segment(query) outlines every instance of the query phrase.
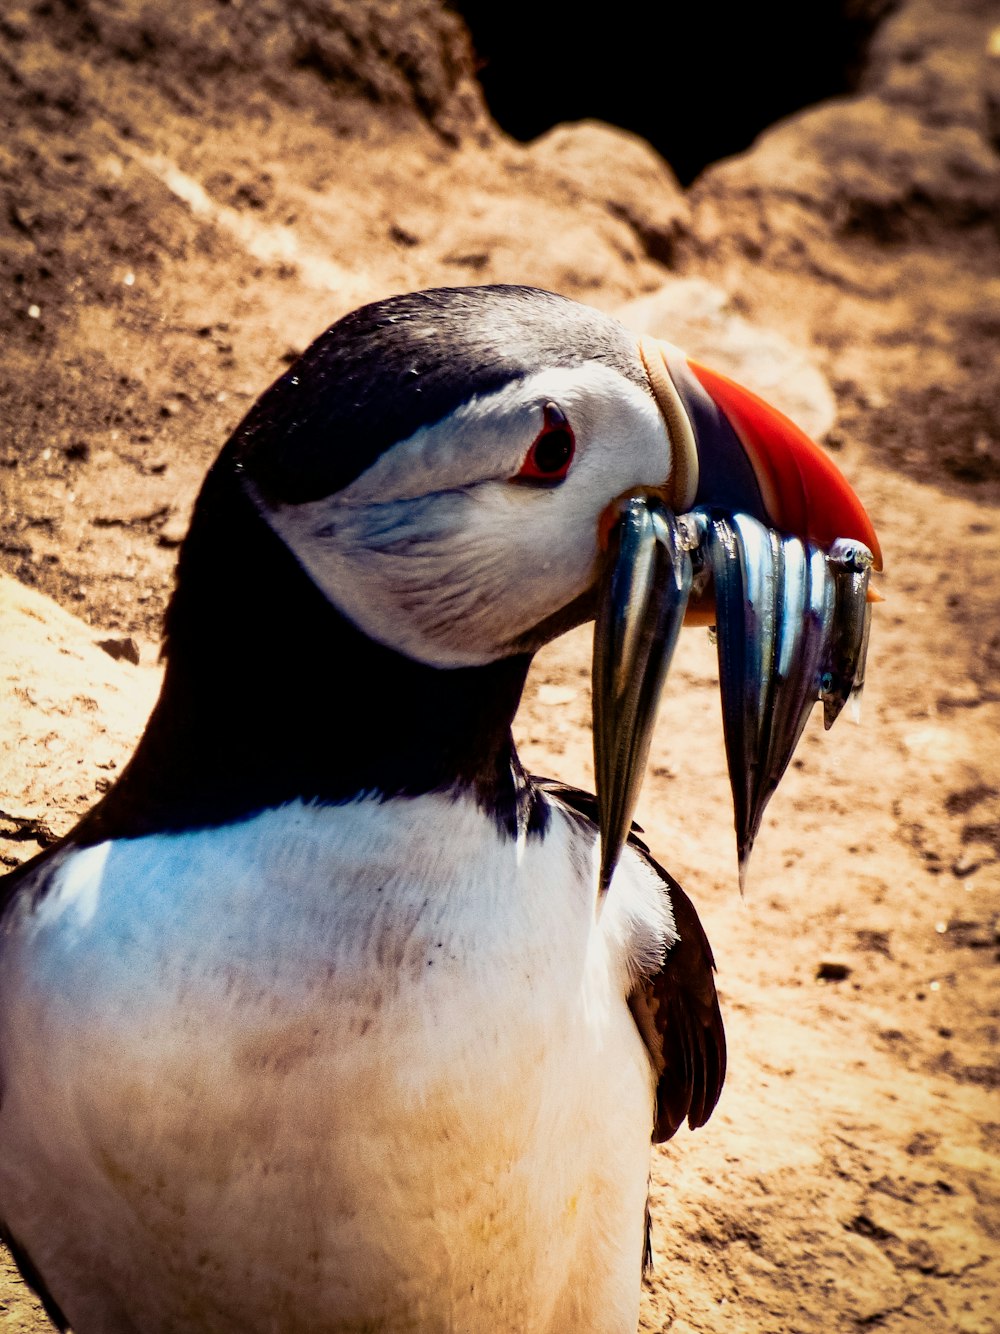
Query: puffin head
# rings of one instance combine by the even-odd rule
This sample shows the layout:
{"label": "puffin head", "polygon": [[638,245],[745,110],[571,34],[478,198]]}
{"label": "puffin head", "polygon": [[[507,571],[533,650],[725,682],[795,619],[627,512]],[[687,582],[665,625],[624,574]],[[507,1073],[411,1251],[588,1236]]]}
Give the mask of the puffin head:
{"label": "puffin head", "polygon": [[491,287],[429,290],[365,306],[333,326],[263,398],[238,434],[232,460],[261,516],[328,600],[373,641],[435,668],[474,667],[533,650],[591,614],[605,540],[619,497],[645,490],[659,494],[678,512],[696,503],[742,509],[777,529],[828,544],[838,537],[856,537],[877,550],[871,524],[848,486],[821,452],[792,423],[734,383],[686,359],[670,345],[636,337],[608,316],[559,296],[526,287]]}
{"label": "puffin head", "polygon": [[594,616],[609,538],[625,497],[646,493],[679,512],[698,502],[747,511],[768,525],[815,541],[854,536],[877,551],[870,523],[847,484],[811,443],[774,410],[660,342],[641,340],[604,314],[546,291],[510,286],[433,290],[389,298],[357,310],[329,328],[255,404],[216,459],[196,504],[166,622],[164,687],[124,793],[143,779],[142,810],[158,809],[159,826],[228,818],[294,798],[341,802],[364,792],[386,795],[469,788],[510,829],[524,814],[510,729],[532,653],[557,634]]}

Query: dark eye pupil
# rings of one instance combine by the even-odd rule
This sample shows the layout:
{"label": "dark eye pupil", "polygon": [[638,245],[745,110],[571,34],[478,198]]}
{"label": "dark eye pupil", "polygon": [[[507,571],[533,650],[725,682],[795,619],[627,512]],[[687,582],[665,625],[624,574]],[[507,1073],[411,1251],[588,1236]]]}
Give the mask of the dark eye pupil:
{"label": "dark eye pupil", "polygon": [[567,429],[556,428],[544,433],[536,442],[534,454],[536,467],[540,473],[548,475],[560,472],[571,456],[573,448],[573,437]]}

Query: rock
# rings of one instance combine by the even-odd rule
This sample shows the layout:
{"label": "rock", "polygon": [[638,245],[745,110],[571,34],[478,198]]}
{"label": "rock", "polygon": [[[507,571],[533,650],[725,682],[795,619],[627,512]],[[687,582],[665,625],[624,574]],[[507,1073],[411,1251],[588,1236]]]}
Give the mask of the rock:
{"label": "rock", "polygon": [[0,731],[5,741],[0,750],[0,792],[10,828],[0,830],[0,850],[16,863],[37,850],[33,843],[43,845],[66,832],[92,801],[97,768],[122,767],[141,731],[159,689],[160,670],[135,666],[124,659],[117,661],[94,643],[93,630],[43,595],[0,574]]}
{"label": "rock", "polygon": [[533,142],[528,150],[533,163],[569,185],[580,197],[602,203],[613,215],[626,221],[640,238],[647,256],[668,265],[672,262],[677,239],[689,226],[690,210],[671,167],[644,140],[635,135],[595,120],[559,125]]}
{"label": "rock", "polygon": [[172,509],[159,530],[157,537],[157,542],[159,546],[171,549],[179,547],[183,541],[190,523],[191,506],[187,505],[180,509]]}
{"label": "rock", "polygon": [[964,125],[981,133],[985,129],[989,33],[998,18],[996,6],[969,0],[943,5],[937,0],[908,0],[878,29],[868,51],[868,65],[861,82],[862,90],[877,92],[883,100],[911,111],[933,125]]}
{"label": "rock", "polygon": [[633,300],[615,312],[630,328],[676,343],[687,353],[744,384],[781,409],[814,438],[822,437],[834,425],[837,404],[828,381],[806,352],[779,333],[753,324],[734,310],[731,297],[723,289],[701,278],[674,279],[656,292]]}
{"label": "rock", "polygon": [[951,872],[957,879],[963,879],[973,874],[980,869],[986,862],[994,860],[981,850],[974,852],[966,848],[951,863]]}
{"label": "rock", "polygon": [[228,80],[245,91],[247,76],[256,70],[267,90],[298,102],[308,80],[322,79],[333,101],[359,98],[391,111],[402,111],[427,121],[449,140],[486,133],[487,119],[481,92],[475,80],[471,44],[462,20],[439,0],[368,0],[363,5],[346,0],[303,0],[291,7],[268,0],[246,0],[228,6],[120,4],[117,0],[90,0],[86,7],[87,31],[109,51],[135,63],[142,62],[156,80],[200,91],[207,80],[214,84],[213,96],[226,101]]}
{"label": "rock", "polygon": [[630,224],[594,198],[590,198],[534,160],[529,150],[511,145],[505,165],[508,180],[516,181],[516,189],[505,188],[504,175],[498,175],[497,161],[483,158],[484,174],[463,184],[462,207],[438,213],[436,219],[413,208],[405,224],[415,232],[432,236],[435,251],[440,258],[440,280],[447,285],[488,282],[522,283],[564,293],[591,304],[605,306],[661,281],[663,268],[645,256],[645,243]]}
{"label": "rock", "polygon": [[842,962],[826,960],[820,962],[817,967],[815,976],[817,981],[832,982],[840,982],[846,980],[852,973],[852,967]]}
{"label": "rock", "polygon": [[123,637],[109,638],[96,641],[97,645],[113,659],[117,661],[123,660],[138,666],[140,661],[139,649],[135,639],[130,636]]}
{"label": "rock", "polygon": [[752,258],[791,263],[796,267],[823,264],[823,249],[831,241],[866,239],[881,243],[942,238],[951,230],[1000,221],[1000,160],[976,131],[964,125],[929,126],[916,115],[873,96],[832,101],[783,122],[763,135],[749,152],[706,171],[692,191],[695,235],[708,247],[724,242]]}
{"label": "rock", "polygon": [[1000,150],[1000,25],[992,29],[987,39],[985,61],[983,75],[983,93],[986,137],[995,149]]}
{"label": "rock", "polygon": [[59,841],[58,837],[47,824],[36,818],[11,815],[7,812],[0,810],[0,839],[16,842],[25,841],[35,842],[41,848],[52,846]]}

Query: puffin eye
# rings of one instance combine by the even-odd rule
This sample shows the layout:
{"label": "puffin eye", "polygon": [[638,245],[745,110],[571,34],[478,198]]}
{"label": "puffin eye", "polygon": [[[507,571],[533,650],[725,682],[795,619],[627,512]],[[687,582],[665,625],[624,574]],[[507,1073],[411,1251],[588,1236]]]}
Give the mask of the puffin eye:
{"label": "puffin eye", "polygon": [[575,438],[566,416],[556,404],[550,402],[545,405],[543,412],[543,426],[530,448],[521,468],[513,480],[544,482],[561,482],[567,474],[575,452]]}

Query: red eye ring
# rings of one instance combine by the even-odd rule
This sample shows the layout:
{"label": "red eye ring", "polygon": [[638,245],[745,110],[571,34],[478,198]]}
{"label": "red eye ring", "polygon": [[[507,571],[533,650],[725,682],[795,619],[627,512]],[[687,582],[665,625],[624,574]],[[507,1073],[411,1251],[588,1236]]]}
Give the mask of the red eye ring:
{"label": "red eye ring", "polygon": [[575,452],[575,437],[564,412],[554,403],[545,403],[543,411],[543,427],[535,439],[515,479],[545,483],[556,483],[562,481],[569,471]]}

